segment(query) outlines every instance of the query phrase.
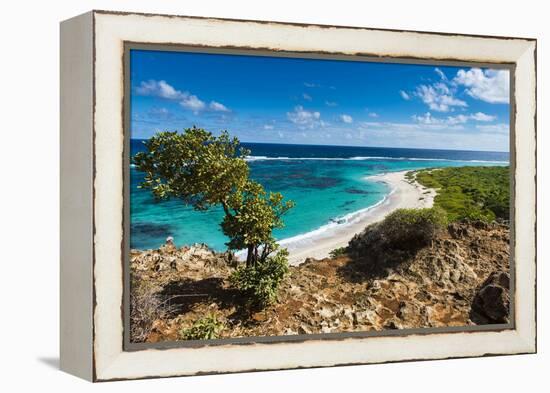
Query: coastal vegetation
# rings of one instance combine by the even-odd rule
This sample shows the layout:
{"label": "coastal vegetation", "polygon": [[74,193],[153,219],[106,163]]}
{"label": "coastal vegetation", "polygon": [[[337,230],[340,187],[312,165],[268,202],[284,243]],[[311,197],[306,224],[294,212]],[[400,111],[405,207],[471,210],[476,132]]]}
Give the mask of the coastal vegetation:
{"label": "coastal vegetation", "polygon": [[433,208],[415,209],[398,209],[391,213],[383,220],[379,223],[369,226],[369,236],[380,238],[386,248],[405,249],[411,249],[420,248],[429,244],[432,240],[436,232],[445,227],[447,223],[447,215],[444,210],[438,207]]}
{"label": "coastal vegetation", "polygon": [[275,192],[267,192],[261,184],[250,179],[248,165],[245,159],[251,152],[240,147],[238,138],[231,138],[227,132],[222,132],[220,136],[215,136],[206,130],[194,127],[180,132],[160,132],[144,142],[146,151],[137,153],[133,158],[133,162],[138,170],[144,173],[144,179],[140,187],[151,191],[155,198],[159,200],[177,198],[199,211],[205,211],[214,206],[221,206],[225,214],[220,225],[223,232],[229,239],[226,244],[229,250],[247,250],[246,264],[235,272],[232,282],[245,294],[253,297],[253,304],[264,306],[276,300],[276,290],[286,271],[288,252],[278,247],[272,234],[273,230],[284,226],[282,216],[294,205],[292,201],[284,201],[282,194]]}
{"label": "coastal vegetation", "polygon": [[224,323],[218,319],[215,315],[207,315],[207,316],[198,320],[190,327],[181,329],[180,334],[182,339],[187,340],[197,340],[214,339],[218,338],[221,332],[224,328]]}
{"label": "coastal vegetation", "polygon": [[437,195],[434,200],[435,206],[439,207],[446,211],[450,221],[457,221],[463,219],[475,219],[489,222],[495,220],[509,220],[510,208],[510,178],[508,166],[497,166],[495,167],[469,167],[430,169],[422,170],[415,173],[416,180],[425,187],[436,189]]}

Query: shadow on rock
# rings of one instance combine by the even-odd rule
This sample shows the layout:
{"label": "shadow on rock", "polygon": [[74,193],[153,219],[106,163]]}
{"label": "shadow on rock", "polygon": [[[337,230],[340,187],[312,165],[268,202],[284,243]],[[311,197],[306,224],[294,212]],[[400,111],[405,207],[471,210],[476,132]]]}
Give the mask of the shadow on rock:
{"label": "shadow on rock", "polygon": [[198,304],[216,303],[220,309],[229,308],[239,303],[241,297],[240,292],[234,289],[223,287],[224,279],[217,277],[212,277],[199,280],[195,280],[185,279],[167,284],[159,294],[171,305],[175,313],[185,313],[190,311]]}
{"label": "shadow on rock", "polygon": [[376,252],[361,254],[351,252],[348,254],[349,262],[339,268],[338,273],[342,278],[352,283],[358,283],[373,279],[382,279],[387,277],[393,270],[407,262],[414,256],[414,253],[397,250],[389,250],[385,252]]}
{"label": "shadow on rock", "polygon": [[199,280],[184,279],[172,282],[165,286],[159,294],[162,298],[166,300],[169,306],[170,313],[174,316],[186,313],[201,305],[207,305],[215,303],[220,310],[234,310],[228,315],[228,319],[242,323],[251,324],[255,323],[251,316],[261,310],[254,307],[248,302],[248,298],[240,291],[236,289],[224,286],[224,279],[219,277],[212,277]]}

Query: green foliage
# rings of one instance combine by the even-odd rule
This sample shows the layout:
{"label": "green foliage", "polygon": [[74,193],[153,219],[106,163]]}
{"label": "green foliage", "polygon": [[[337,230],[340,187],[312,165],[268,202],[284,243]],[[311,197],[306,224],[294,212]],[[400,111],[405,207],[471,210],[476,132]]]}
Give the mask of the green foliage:
{"label": "green foliage", "polygon": [[329,252],[329,256],[332,258],[335,258],[346,255],[347,253],[347,247],[340,247],[335,249],[334,249]]}
{"label": "green foliage", "polygon": [[227,244],[230,249],[238,250],[248,248],[247,264],[252,265],[263,262],[273,250],[274,239],[272,235],[273,229],[284,227],[281,217],[294,205],[292,201],[283,202],[283,196],[279,193],[267,193],[259,183],[248,180],[242,188],[231,194],[227,203],[236,214],[226,214],[222,223],[223,233],[231,239]]}
{"label": "green foliage", "polygon": [[510,201],[509,167],[463,167],[459,168],[446,168],[434,170],[423,170],[416,173],[416,178],[419,183],[427,187],[437,189],[437,195],[434,200],[435,206],[439,206],[447,212],[450,221],[455,221],[463,219],[475,219],[485,221],[492,221],[496,219],[509,220]]}
{"label": "green foliage", "polygon": [[273,250],[273,241],[272,230],[283,226],[282,216],[294,205],[292,201],[283,201],[283,197],[280,193],[266,192],[262,185],[249,179],[249,167],[244,158],[251,152],[239,147],[238,138],[231,138],[227,132],[223,132],[217,137],[205,130],[193,127],[185,130],[182,134],[175,132],[160,132],[145,142],[146,151],[135,154],[133,161],[137,169],[145,173],[145,178],[140,187],[150,190],[157,199],[179,198],[197,210],[206,210],[213,205],[222,205],[225,215],[221,225],[223,233],[229,237],[228,248],[232,250],[247,249],[247,266],[254,266],[265,261]]}
{"label": "green foliage", "polygon": [[277,300],[277,289],[288,273],[288,251],[285,249],[279,249],[275,255],[267,257],[261,264],[250,266],[242,265],[233,272],[230,278],[232,285],[249,295],[252,304],[256,306],[263,307],[267,306],[273,303]]}
{"label": "green foliage", "polygon": [[430,243],[436,232],[446,227],[447,223],[447,216],[444,210],[438,207],[433,208],[419,209],[397,209],[386,217],[383,221],[378,224],[376,229],[379,235],[387,246],[398,249],[413,249],[422,247]]}
{"label": "green foliage", "polygon": [[186,130],[182,135],[177,132],[160,132],[145,142],[146,151],[138,153],[134,156],[133,161],[137,169],[145,173],[145,180],[139,187],[151,190],[154,196],[159,199],[178,198],[198,210],[207,210],[211,205],[224,204],[229,194],[244,186],[247,181],[249,173],[249,168],[244,158],[250,153],[246,150],[239,148],[239,142],[237,138],[230,138],[227,132],[222,132],[218,138],[208,131],[194,127]]}
{"label": "green foliage", "polygon": [[388,269],[396,267],[412,255],[422,248],[431,245],[434,238],[439,231],[443,231],[447,224],[447,218],[445,212],[437,207],[426,209],[399,209],[393,212],[380,222],[367,226],[363,232],[354,236],[348,244],[348,254],[352,260],[361,261],[360,266],[364,273],[371,277],[380,277],[387,274]]}
{"label": "green foliage", "polygon": [[[137,169],[145,173],[145,178],[140,187],[150,190],[157,199],[177,198],[203,212],[212,206],[219,205],[223,208],[225,214],[221,226],[223,232],[229,239],[227,245],[230,250],[247,249],[246,265],[237,269],[231,278],[234,285],[251,296],[254,303],[265,306],[276,300],[278,286],[288,271],[287,255],[286,249],[279,250],[275,256],[270,255],[278,249],[272,234],[273,229],[284,227],[282,216],[295,205],[290,201],[283,201],[283,195],[275,192],[266,192],[262,185],[249,179],[249,168],[245,159],[250,152],[239,147],[238,138],[231,138],[227,132],[223,132],[217,137],[205,130],[194,127],[186,130],[181,134],[177,132],[160,132],[145,142],[146,151],[135,154],[133,161]],[[185,338],[211,338],[216,335],[219,325],[215,318],[209,317],[200,320],[191,328],[182,333]]]}
{"label": "green foliage", "polygon": [[219,338],[219,335],[225,327],[224,323],[217,319],[216,315],[209,315],[205,317],[198,320],[194,323],[192,327],[185,329],[180,330],[180,338],[187,340],[200,340],[215,339]]}

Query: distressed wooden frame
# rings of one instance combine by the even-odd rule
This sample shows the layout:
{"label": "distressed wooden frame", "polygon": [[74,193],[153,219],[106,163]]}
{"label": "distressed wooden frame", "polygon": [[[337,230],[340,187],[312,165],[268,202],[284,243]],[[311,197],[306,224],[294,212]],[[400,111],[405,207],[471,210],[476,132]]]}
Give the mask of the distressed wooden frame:
{"label": "distressed wooden frame", "polygon": [[[92,381],[327,366],[507,354],[532,353],[536,350],[536,39],[488,37],[434,33],[204,18],[93,11],[61,23],[61,369]],[[125,90],[124,53],[130,43],[231,50],[256,50],[311,55],[344,56],[407,60],[412,62],[485,63],[513,69],[513,112],[511,125],[516,132],[512,149],[515,166],[513,184],[514,212],[512,239],[515,264],[514,323],[502,329],[478,330],[452,329],[423,333],[413,331],[387,335],[336,337],[330,340],[313,337],[298,342],[281,340],[264,343],[249,339],[246,346],[235,343],[166,348],[133,348],[124,343],[124,152],[124,95]]]}

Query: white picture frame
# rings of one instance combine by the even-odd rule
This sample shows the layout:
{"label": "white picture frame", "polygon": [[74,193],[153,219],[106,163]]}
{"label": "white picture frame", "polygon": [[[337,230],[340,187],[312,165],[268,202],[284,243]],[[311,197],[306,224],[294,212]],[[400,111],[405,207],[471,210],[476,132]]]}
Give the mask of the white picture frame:
{"label": "white picture frame", "polygon": [[[332,26],[307,25],[178,16],[92,11],[61,23],[61,369],[90,381],[99,381],[328,366],[528,353],[536,351],[536,39],[492,37]],[[513,96],[511,145],[513,176],[513,222],[511,234],[514,264],[514,305],[513,322],[509,328],[472,331],[459,329],[426,333],[402,332],[397,334],[338,338],[327,340],[318,337],[297,341],[256,342],[164,348],[129,348],[125,346],[124,235],[124,138],[125,46],[129,43],[137,43],[174,46],[326,56],[348,56],[419,62],[470,62],[507,65],[513,69],[512,90]]]}

